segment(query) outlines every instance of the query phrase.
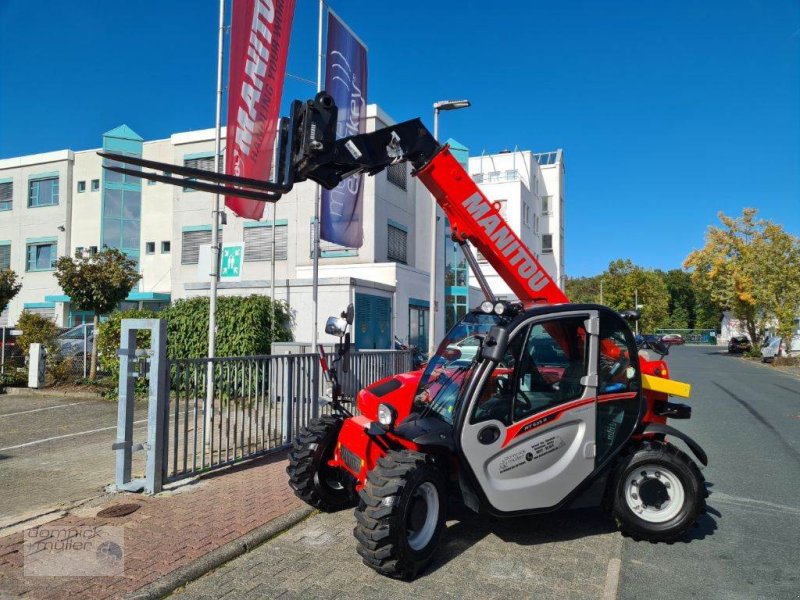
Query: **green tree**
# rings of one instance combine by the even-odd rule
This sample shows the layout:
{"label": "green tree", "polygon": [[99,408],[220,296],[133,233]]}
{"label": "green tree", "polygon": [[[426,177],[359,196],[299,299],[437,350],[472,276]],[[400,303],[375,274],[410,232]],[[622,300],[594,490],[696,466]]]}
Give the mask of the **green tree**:
{"label": "green tree", "polygon": [[0,270],[0,313],[7,307],[10,302],[18,293],[22,287],[22,284],[17,282],[17,274],[11,268]]}
{"label": "green tree", "polygon": [[610,263],[607,271],[602,275],[604,287],[604,301],[606,305],[619,311],[635,308],[637,301],[641,308],[640,329],[646,332],[651,332],[658,328],[667,327],[669,320],[669,292],[663,277],[653,270],[647,270],[633,264],[630,259],[618,259]]}
{"label": "green tree", "polygon": [[743,321],[754,344],[759,344],[767,326],[776,321],[779,336],[791,337],[800,300],[800,239],[788,233],[779,225],[767,220],[757,218],[757,209],[746,208],[740,217],[732,218],[722,213],[718,215],[723,227],[709,226],[704,247],[689,254],[683,266],[691,271],[693,283],[719,307],[730,310]]}
{"label": "green tree", "polygon": [[669,296],[668,309],[668,327],[678,329],[691,328],[695,327],[695,316],[696,300],[690,274],[679,269],[673,269],[659,274],[661,274],[667,287]]}
{"label": "green tree", "polygon": [[[125,299],[141,277],[138,272],[136,261],[127,257],[123,252],[114,248],[103,248],[99,253],[81,256],[77,251],[74,259],[66,256],[57,259],[55,276],[64,293],[69,296],[72,307],[78,310],[94,312],[94,331],[98,333],[99,317],[109,313],[121,302]],[[92,345],[91,364],[89,377],[92,381],[96,378],[97,356],[97,334]]]}
{"label": "green tree", "polygon": [[601,297],[602,275],[595,276],[568,278],[565,284],[565,292],[570,301],[576,303],[601,303]]}
{"label": "green tree", "polygon": [[53,320],[39,314],[24,310],[18,319],[17,326],[22,332],[17,338],[17,342],[26,354],[28,354],[31,343],[39,343],[44,347],[47,353],[47,359],[50,361],[54,360],[58,353],[56,341],[59,331]]}

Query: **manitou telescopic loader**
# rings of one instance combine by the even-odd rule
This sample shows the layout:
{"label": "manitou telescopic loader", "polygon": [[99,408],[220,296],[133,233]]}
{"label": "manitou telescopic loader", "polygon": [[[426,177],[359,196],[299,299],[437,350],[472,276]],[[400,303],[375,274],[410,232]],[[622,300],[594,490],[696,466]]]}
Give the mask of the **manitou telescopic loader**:
{"label": "manitou telescopic loader", "polygon": [[[695,462],[665,437],[681,438],[702,465],[708,464],[705,453],[693,439],[665,424],[668,418],[689,418],[690,407],[668,401],[668,395],[689,397],[689,385],[671,381],[663,357],[649,350],[638,351],[626,317],[602,305],[571,303],[542,267],[445,146],[440,146],[418,119],[338,140],[334,130],[338,111],[331,97],[323,92],[307,102],[294,101],[290,118],[280,121],[276,182],[265,182],[110,154],[107,169],[196,189],[274,202],[297,182],[310,179],[329,189],[354,173],[374,174],[400,161],[411,161],[415,174],[440,204],[487,299],[449,331],[424,369],[386,378],[359,391],[354,415],[342,405],[336,374],[322,355],[322,368],[333,384],[331,414],[312,419],[294,440],[287,469],[294,492],[310,505],[329,512],[357,503],[355,535],[363,562],[383,574],[412,579],[434,555],[443,530],[448,503],[455,498],[477,513],[495,516],[528,515],[593,503],[607,507],[622,531],[635,539],[671,542],[686,532],[705,508],[705,481]],[[475,246],[514,292],[519,302],[496,301],[467,242]],[[347,351],[352,310],[328,321],[326,331],[343,337],[339,355]],[[165,173],[141,172],[141,166]]]}

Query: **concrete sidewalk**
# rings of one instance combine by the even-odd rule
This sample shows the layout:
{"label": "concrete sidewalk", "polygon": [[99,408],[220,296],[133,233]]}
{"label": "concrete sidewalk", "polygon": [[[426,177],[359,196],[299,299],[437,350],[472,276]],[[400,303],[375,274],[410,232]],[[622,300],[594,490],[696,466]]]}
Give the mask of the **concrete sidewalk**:
{"label": "concrete sidewalk", "polygon": [[[124,574],[120,576],[90,577],[24,577],[23,531],[0,538],[0,598],[121,598],[125,597],[148,598],[158,597],[245,551],[295,523],[312,511],[292,494],[287,484],[285,453],[268,457],[205,477],[171,492],[154,497],[131,494],[116,494],[97,505],[79,507],[46,525],[83,526],[122,526],[124,530]],[[96,516],[99,511],[110,506],[132,503],[140,507],[132,514],[117,518]]]}

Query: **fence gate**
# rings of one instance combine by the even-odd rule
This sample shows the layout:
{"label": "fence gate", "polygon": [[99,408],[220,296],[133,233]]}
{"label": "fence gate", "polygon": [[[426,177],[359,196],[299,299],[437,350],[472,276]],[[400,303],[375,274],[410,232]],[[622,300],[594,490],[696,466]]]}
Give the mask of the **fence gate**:
{"label": "fence gate", "polygon": [[[318,355],[312,353],[185,359],[166,359],[166,321],[158,319],[122,319],[121,331],[118,431],[114,449],[117,453],[116,484],[119,490],[158,493],[166,483],[234,464],[267,453],[287,448],[298,431],[321,411],[329,413],[330,407],[320,407],[316,400],[323,394],[321,378],[315,374],[319,369]],[[384,377],[412,370],[412,351],[379,350],[353,353],[350,358],[350,371],[339,373],[345,396],[352,400],[362,388]],[[134,406],[137,383],[142,377],[148,381],[147,435],[145,441],[134,440]],[[137,450],[146,452],[145,478],[132,479],[132,461]],[[136,332],[150,331],[151,345],[149,349],[137,349]]]}

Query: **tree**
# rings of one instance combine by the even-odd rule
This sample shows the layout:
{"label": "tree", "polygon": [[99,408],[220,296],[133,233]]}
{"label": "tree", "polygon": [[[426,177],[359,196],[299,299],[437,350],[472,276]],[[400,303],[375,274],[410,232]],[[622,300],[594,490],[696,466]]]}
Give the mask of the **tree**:
{"label": "tree", "polygon": [[602,275],[604,287],[604,303],[618,311],[635,308],[637,303],[642,306],[641,312],[640,329],[651,332],[668,325],[669,315],[669,294],[667,286],[662,276],[654,270],[647,270],[635,265],[628,259],[618,259],[610,263],[607,271]]}
{"label": "tree", "polygon": [[16,340],[27,356],[31,343],[39,343],[45,348],[48,361],[52,361],[58,353],[56,341],[59,333],[58,328],[53,320],[39,314],[24,310],[18,319],[17,326],[21,331],[21,333]]}
{"label": "tree", "polygon": [[684,263],[685,268],[690,269],[693,283],[717,305],[732,312],[743,321],[754,345],[758,345],[769,323],[777,323],[778,335],[791,338],[800,301],[800,239],[784,231],[782,227],[770,221],[757,218],[757,209],[747,207],[739,217],[731,218],[722,213],[718,215],[723,227],[709,226],[704,247],[689,254]]}
{"label": "tree", "polygon": [[686,329],[695,327],[695,320],[696,298],[690,274],[679,269],[673,269],[662,273],[658,271],[664,280],[669,294],[668,311],[668,327],[674,329]]}
{"label": "tree", "polygon": [[601,303],[601,290],[602,274],[597,276],[568,278],[565,284],[565,293],[572,303]]}
{"label": "tree", "polygon": [[90,379],[96,379],[98,326],[100,315],[108,314],[121,302],[125,299],[141,277],[137,270],[137,262],[116,248],[104,248],[94,255],[82,255],[77,252],[74,258],[65,256],[58,259],[55,271],[55,276],[64,293],[69,296],[72,307],[78,310],[94,312],[94,331],[96,332],[92,346]]}
{"label": "tree", "polygon": [[15,297],[22,288],[22,284],[17,282],[17,274],[11,269],[5,269],[0,272],[0,312],[6,309],[11,300]]}

